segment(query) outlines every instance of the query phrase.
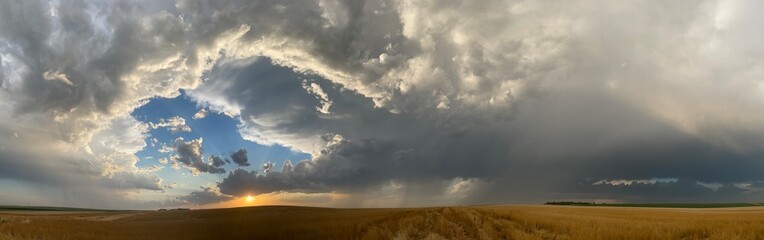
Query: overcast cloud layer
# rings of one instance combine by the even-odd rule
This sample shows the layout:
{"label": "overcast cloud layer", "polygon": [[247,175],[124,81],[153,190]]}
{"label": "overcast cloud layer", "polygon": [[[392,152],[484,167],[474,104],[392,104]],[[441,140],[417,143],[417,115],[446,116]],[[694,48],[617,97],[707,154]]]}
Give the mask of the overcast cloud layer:
{"label": "overcast cloud layer", "polygon": [[[0,178],[77,194],[64,203],[105,207],[217,202],[249,194],[292,192],[343,195],[342,206],[379,206],[373,199],[384,199],[385,206],[530,202],[566,199],[637,201],[753,201],[761,198],[764,185],[764,37],[762,3],[750,1],[563,1],[311,1],[22,1],[0,0],[0,109]],[[162,193],[167,185],[156,171],[164,166],[138,167],[136,154],[146,146],[149,129],[164,128],[173,133],[193,131],[181,117],[145,124],[129,114],[153,97],[175,97],[182,88],[203,108],[192,119],[202,119],[211,113],[223,113],[240,120],[241,137],[265,145],[280,144],[313,156],[252,170],[246,149],[229,155],[238,169],[227,172],[222,168],[229,156],[205,156],[199,138],[163,143],[174,150],[170,163],[190,170],[194,174],[221,174],[224,178],[184,197],[167,196],[167,202],[151,202],[134,198],[139,193]]]}

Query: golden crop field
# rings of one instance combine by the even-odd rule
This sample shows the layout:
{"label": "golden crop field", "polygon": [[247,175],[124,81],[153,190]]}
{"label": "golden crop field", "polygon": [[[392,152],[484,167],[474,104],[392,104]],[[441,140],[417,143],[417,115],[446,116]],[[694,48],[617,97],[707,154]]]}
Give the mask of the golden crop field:
{"label": "golden crop field", "polygon": [[76,212],[63,214],[10,212],[0,213],[0,239],[353,239],[764,239],[764,207],[693,209],[548,206],[492,206],[391,209],[337,209],[279,206],[242,208],[159,212],[147,211],[88,213]]}

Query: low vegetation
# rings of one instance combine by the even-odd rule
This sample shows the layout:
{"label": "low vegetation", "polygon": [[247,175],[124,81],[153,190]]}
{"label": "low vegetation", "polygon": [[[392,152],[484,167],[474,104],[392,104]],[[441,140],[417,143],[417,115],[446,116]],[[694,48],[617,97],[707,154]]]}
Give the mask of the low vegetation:
{"label": "low vegetation", "polygon": [[33,215],[14,213],[0,213],[0,239],[764,239],[764,208],[754,207],[711,209],[690,209],[557,206],[495,206],[400,209],[337,209],[276,206],[243,208],[181,211],[124,212],[80,212],[62,215]]}

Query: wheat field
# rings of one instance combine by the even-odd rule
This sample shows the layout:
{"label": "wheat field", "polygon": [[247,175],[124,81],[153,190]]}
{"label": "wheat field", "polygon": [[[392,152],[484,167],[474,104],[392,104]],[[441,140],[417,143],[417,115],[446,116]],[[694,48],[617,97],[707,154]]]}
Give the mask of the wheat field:
{"label": "wheat field", "polygon": [[764,207],[701,209],[635,208],[551,206],[487,206],[385,209],[338,209],[282,206],[265,206],[242,208],[159,212],[149,211],[52,213],[0,212],[0,239],[225,239],[764,239]]}

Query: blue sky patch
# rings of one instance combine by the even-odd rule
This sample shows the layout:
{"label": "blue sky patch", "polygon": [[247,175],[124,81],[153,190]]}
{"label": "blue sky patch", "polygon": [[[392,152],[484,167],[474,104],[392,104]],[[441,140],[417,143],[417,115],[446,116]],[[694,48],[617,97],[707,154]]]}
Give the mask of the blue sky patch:
{"label": "blue sky patch", "polygon": [[[178,116],[183,118],[192,131],[188,132],[179,132],[173,133],[164,128],[150,129],[146,148],[136,154],[141,160],[137,165],[140,167],[160,164],[159,159],[168,157],[173,153],[165,153],[159,152],[163,144],[170,146],[176,138],[181,137],[186,141],[194,139],[203,138],[202,146],[204,150],[205,161],[209,155],[222,155],[229,159],[231,153],[243,148],[247,150],[250,165],[247,169],[257,169],[265,163],[270,162],[280,163],[286,160],[297,161],[310,158],[309,154],[294,151],[289,148],[279,145],[265,146],[243,139],[238,131],[239,120],[209,110],[206,118],[192,119],[195,114],[201,109],[186,95],[185,91],[181,90],[181,94],[175,98],[153,98],[145,105],[135,110],[132,114],[135,118],[146,123],[158,123],[163,119],[167,119]],[[230,171],[238,167],[234,164],[228,164],[223,167]],[[157,139],[157,143],[152,146],[153,139]]]}

